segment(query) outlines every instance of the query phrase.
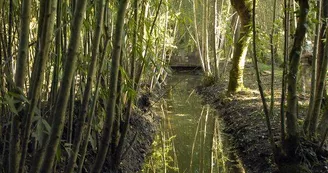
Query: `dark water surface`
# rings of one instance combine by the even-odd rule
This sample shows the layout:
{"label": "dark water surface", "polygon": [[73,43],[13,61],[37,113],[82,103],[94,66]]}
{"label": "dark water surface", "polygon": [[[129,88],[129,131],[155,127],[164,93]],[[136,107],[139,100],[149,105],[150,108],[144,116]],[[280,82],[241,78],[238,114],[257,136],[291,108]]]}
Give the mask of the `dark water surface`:
{"label": "dark water surface", "polygon": [[195,88],[201,84],[201,76],[183,73],[179,73],[173,75],[168,81],[168,91],[164,98],[156,104],[154,111],[163,118],[162,119],[159,132],[153,145],[153,153],[147,160],[143,172],[158,172],[171,173],[175,172],[198,173],[196,172],[210,173],[243,172],[239,165],[238,160],[230,149],[230,144],[228,137],[220,131],[221,127],[219,119],[215,110],[208,105],[203,105],[200,96],[196,94]]}

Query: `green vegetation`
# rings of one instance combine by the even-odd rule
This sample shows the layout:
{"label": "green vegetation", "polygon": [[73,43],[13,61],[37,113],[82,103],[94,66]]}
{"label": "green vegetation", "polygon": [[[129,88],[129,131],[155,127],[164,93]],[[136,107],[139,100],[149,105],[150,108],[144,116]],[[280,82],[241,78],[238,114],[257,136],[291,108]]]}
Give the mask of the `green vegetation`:
{"label": "green vegetation", "polygon": [[[204,72],[203,82],[205,86],[226,83],[227,96],[237,97],[240,92],[251,92],[247,88],[250,84],[258,87],[266,120],[269,139],[276,163],[282,171],[298,169],[306,172],[314,163],[304,163],[302,157],[296,154],[305,142],[311,143],[318,152],[318,157],[327,150],[325,146],[328,130],[328,111],[326,82],[328,59],[327,29],[328,15],[328,0],[284,0],[283,4],[273,0],[260,1],[252,0],[119,0],[115,1],[103,0],[48,0],[44,1],[30,0],[0,0],[0,172],[11,173],[36,172],[119,172],[126,155],[138,138],[138,132],[130,132],[131,117],[143,115],[151,103],[148,97],[158,89],[163,89],[172,71],[170,66],[173,61],[193,63]],[[271,122],[277,114],[280,119],[280,141],[274,141]],[[161,154],[154,152],[154,159],[159,159],[173,148],[166,147]],[[163,169],[162,165],[152,165],[156,170]],[[163,141],[162,145],[171,143],[170,138]],[[247,81],[243,76],[247,74],[253,77]],[[305,109],[306,115],[300,116],[300,111]],[[166,157],[163,161],[170,162],[172,158]]]}

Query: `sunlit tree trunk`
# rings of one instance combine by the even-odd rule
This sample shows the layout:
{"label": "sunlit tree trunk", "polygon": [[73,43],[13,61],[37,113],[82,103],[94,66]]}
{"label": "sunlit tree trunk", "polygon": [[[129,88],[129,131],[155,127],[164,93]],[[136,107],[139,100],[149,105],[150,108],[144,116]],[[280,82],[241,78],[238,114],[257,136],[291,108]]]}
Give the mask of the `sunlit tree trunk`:
{"label": "sunlit tree trunk", "polygon": [[[224,66],[222,74],[220,75],[220,60],[222,55],[225,51],[226,40],[227,34],[227,30],[226,28],[227,22],[224,20],[227,19],[230,14],[231,5],[229,1],[223,0],[219,6],[217,1],[216,3],[215,1],[214,14],[214,18],[215,32],[214,30],[215,37],[213,40],[213,45],[215,40],[215,46],[213,46],[214,56],[214,61],[216,72],[217,70],[216,80],[218,80],[225,71],[226,66],[230,58],[226,58],[226,63],[225,61]],[[236,22],[236,18],[239,18],[238,15],[234,15],[233,19],[231,20],[233,24],[232,28],[234,32],[235,30],[235,26],[238,26],[238,19]],[[235,34],[233,31],[233,36],[233,37],[237,36],[239,32]],[[233,47],[234,46],[229,46],[231,51]],[[234,53],[228,53],[228,55],[232,55]]]}
{"label": "sunlit tree trunk", "polygon": [[251,20],[251,16],[250,9],[251,11],[250,1],[248,0],[231,0],[232,5],[236,10],[238,14],[240,17],[241,26],[239,39],[238,40],[235,44],[235,49],[233,55],[232,64],[232,68],[230,72],[228,90],[228,92],[235,92],[239,91],[244,87],[243,82],[243,74],[248,46],[250,39]]}
{"label": "sunlit tree trunk", "polygon": [[212,44],[213,49],[214,65],[215,63],[214,72],[215,80],[218,80],[219,78],[219,69],[220,57],[217,56],[217,45],[218,35],[217,30],[218,16],[218,10],[217,8],[218,4],[217,0],[214,0],[213,13],[213,32],[214,36]]}
{"label": "sunlit tree trunk", "polygon": [[194,0],[193,3],[193,19],[195,34],[195,40],[197,49],[198,49],[200,61],[201,61],[201,65],[204,73],[205,72],[206,74],[206,66],[203,58],[203,54],[202,51],[199,37],[198,32],[197,19],[197,15],[196,11],[197,7],[197,0]]}
{"label": "sunlit tree trunk", "polygon": [[203,54],[206,70],[206,75],[210,75],[212,74],[211,69],[211,64],[209,56],[208,43],[209,37],[208,39],[209,33],[208,35],[209,25],[209,4],[208,0],[203,0],[205,1],[203,5],[203,14],[204,18],[203,19],[204,21],[203,36],[204,34],[203,39],[205,39],[201,41],[203,41]]}

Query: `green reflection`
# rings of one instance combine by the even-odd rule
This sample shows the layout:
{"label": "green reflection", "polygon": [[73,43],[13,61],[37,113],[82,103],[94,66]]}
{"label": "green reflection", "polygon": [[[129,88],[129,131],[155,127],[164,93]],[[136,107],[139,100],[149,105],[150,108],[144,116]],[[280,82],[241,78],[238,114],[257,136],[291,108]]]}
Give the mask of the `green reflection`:
{"label": "green reflection", "polygon": [[170,173],[176,172],[199,173],[197,172],[208,173],[243,172],[238,160],[230,149],[228,137],[221,133],[220,122],[216,114],[215,110],[211,109],[209,105],[202,105],[200,97],[196,94],[194,90],[196,86],[200,85],[201,80],[201,76],[184,74],[174,74],[168,82],[170,90],[163,100],[155,106],[155,110],[162,118],[160,129],[153,144],[153,153],[147,160],[143,172]]}

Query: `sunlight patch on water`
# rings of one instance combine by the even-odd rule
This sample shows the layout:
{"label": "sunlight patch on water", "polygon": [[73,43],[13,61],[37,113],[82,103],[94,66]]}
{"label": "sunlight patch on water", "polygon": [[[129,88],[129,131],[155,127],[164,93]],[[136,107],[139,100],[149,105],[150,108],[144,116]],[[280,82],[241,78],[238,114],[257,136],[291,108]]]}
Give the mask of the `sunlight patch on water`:
{"label": "sunlight patch on water", "polygon": [[175,116],[185,117],[186,116],[190,116],[190,114],[175,114]]}

